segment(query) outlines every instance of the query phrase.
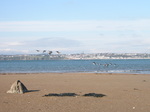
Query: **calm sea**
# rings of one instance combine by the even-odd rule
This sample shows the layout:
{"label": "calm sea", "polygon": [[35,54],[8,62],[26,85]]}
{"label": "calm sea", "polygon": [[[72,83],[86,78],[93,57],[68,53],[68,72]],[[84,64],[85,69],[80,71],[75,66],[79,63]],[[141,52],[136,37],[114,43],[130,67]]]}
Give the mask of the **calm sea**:
{"label": "calm sea", "polygon": [[120,59],[114,60],[106,60],[102,59],[104,60],[36,60],[28,61],[30,60],[22,61],[23,60],[15,61],[17,60],[9,61],[0,61],[0,73],[55,73],[63,73],[76,72],[95,73],[127,73],[146,74],[150,74],[150,59],[132,59],[118,60]]}

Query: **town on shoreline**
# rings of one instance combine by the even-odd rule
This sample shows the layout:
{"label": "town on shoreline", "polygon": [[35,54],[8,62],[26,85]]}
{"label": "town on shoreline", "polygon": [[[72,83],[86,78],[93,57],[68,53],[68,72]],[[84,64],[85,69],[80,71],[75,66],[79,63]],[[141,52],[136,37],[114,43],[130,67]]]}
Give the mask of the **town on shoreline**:
{"label": "town on shoreline", "polygon": [[49,54],[51,55],[44,53],[40,54],[28,54],[12,55],[0,55],[0,60],[73,60],[88,59],[150,59],[150,54],[146,53],[93,53],[87,54],[89,53],[84,53],[68,54]]}

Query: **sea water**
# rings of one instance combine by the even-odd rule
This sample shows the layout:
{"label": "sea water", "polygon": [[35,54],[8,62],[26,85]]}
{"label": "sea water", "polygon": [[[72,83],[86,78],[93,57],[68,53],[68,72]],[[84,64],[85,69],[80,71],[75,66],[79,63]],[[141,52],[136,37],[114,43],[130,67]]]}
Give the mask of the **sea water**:
{"label": "sea water", "polygon": [[0,61],[0,73],[69,73],[74,72],[78,73],[82,72],[87,73],[125,73],[146,74],[150,74],[150,59],[103,59],[99,60],[18,60],[4,61]]}

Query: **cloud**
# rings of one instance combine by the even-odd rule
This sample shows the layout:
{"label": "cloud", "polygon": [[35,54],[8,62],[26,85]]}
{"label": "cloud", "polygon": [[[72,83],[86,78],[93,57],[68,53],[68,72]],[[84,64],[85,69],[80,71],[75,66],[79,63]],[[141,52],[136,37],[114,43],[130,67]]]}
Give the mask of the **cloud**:
{"label": "cloud", "polygon": [[8,42],[3,44],[6,44],[4,45],[11,46],[20,46],[24,44],[21,42]]}
{"label": "cloud", "polygon": [[[10,36],[5,39],[1,38],[2,41],[0,43],[0,49],[12,49],[15,53],[15,49],[17,53],[18,52],[22,50],[25,51],[25,50],[32,53],[37,49],[39,49],[44,50],[42,49],[51,50],[59,50],[65,52],[100,52],[105,51],[116,52],[120,50],[126,52],[137,51],[142,52],[142,50],[149,48],[150,40],[149,38],[150,34],[149,32],[150,28],[150,19],[144,19],[142,20],[121,20],[117,21],[111,20],[104,21],[100,20],[96,21],[27,21],[5,22],[0,22],[0,32],[4,32],[1,35],[5,37],[4,33],[9,35]],[[13,34],[13,36],[17,35],[18,37],[13,38],[12,39],[11,34]],[[14,33],[7,33],[11,31]],[[33,38],[29,38],[33,36],[34,34]],[[47,38],[42,38],[43,36]]]}
{"label": "cloud", "polygon": [[52,48],[64,48],[69,47],[67,48],[71,47],[75,47],[80,45],[81,43],[79,41],[71,39],[64,38],[58,37],[51,37],[49,38],[43,38],[36,40],[32,41],[34,40],[30,41],[27,41],[23,43],[26,45],[32,47],[38,47],[45,48],[43,47]]}
{"label": "cloud", "polygon": [[149,30],[150,28],[150,19],[142,19],[140,20],[117,20],[119,21],[111,20],[100,20],[96,21],[92,20],[82,21],[15,21],[9,22],[11,21],[4,22],[0,22],[0,32],[17,32],[21,31],[30,32],[39,32],[56,31],[114,31],[121,30],[119,31],[126,30],[133,30],[137,31],[142,30]]}
{"label": "cloud", "polygon": [[13,41],[9,42],[0,42],[0,47],[9,47],[20,46],[24,45],[24,43],[16,41],[12,42]]}
{"label": "cloud", "polygon": [[148,49],[150,44],[150,40],[148,38],[147,41],[142,39],[143,38],[133,39],[128,39],[124,38],[124,39],[117,41],[109,42],[107,43],[107,47],[103,48],[106,50],[108,49],[109,53],[111,50],[112,52],[129,53],[143,53],[147,52],[147,48]]}
{"label": "cloud", "polygon": [[0,42],[0,47],[22,47],[20,46],[26,47],[24,46],[31,47],[50,47],[54,48],[63,47],[73,47],[78,46],[82,43],[76,40],[72,39],[71,39],[60,37],[51,37],[47,38],[42,38],[34,40],[27,39],[29,40],[27,41],[11,41],[13,40],[5,42]]}
{"label": "cloud", "polygon": [[58,50],[62,52],[67,52],[72,51],[76,49],[76,50],[78,49],[79,50],[82,43],[78,41],[73,39],[69,39],[61,37],[51,37],[49,38],[43,38],[35,40],[22,41],[18,42],[14,41],[15,42],[10,41],[12,42],[1,42],[0,46],[1,50],[0,50],[2,55],[2,53],[12,53],[16,52],[18,55],[19,51],[21,53],[35,53],[36,51],[36,49],[45,50]]}
{"label": "cloud", "polygon": [[6,49],[0,49],[0,54],[10,54],[8,55],[17,54],[28,54],[30,52],[28,50],[24,50],[12,49],[8,48]]}

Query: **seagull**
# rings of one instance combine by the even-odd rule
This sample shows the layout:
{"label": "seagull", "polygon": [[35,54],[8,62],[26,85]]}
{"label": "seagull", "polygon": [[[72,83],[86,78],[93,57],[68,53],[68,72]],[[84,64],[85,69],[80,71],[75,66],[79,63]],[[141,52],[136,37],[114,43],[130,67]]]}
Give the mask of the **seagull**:
{"label": "seagull", "polygon": [[109,63],[109,65],[114,65],[111,63]]}
{"label": "seagull", "polygon": [[55,52],[58,54],[60,54],[60,52],[58,51]]}
{"label": "seagull", "polygon": [[43,53],[47,51],[45,50],[43,50]]}
{"label": "seagull", "polygon": [[35,50],[38,52],[40,52],[40,50]]}
{"label": "seagull", "polygon": [[47,54],[51,55],[52,53],[52,51],[48,51],[50,52]]}
{"label": "seagull", "polygon": [[104,66],[108,67],[110,65],[108,64],[104,64]]}
{"label": "seagull", "polygon": [[96,65],[96,62],[93,62],[93,65]]}

